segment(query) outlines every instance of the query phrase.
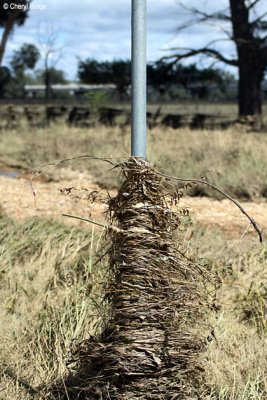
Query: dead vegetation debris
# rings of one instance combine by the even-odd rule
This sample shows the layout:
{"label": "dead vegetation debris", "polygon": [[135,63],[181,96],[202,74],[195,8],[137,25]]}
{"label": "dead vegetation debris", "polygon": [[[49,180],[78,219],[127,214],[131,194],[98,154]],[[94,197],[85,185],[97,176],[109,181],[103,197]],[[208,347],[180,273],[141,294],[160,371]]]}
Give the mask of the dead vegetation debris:
{"label": "dead vegetation debris", "polygon": [[[108,271],[106,277],[105,298],[110,310],[109,317],[102,334],[98,337],[89,339],[80,344],[73,355],[77,363],[76,371],[66,381],[64,389],[60,390],[59,386],[50,393],[56,398],[62,398],[62,392],[67,399],[113,400],[148,400],[195,399],[199,398],[198,391],[203,381],[204,368],[201,356],[205,350],[210,327],[207,321],[208,311],[211,307],[211,297],[207,288],[212,281],[211,272],[198,264],[183,256],[177,244],[175,233],[181,227],[180,212],[174,212],[170,205],[174,201],[166,187],[166,179],[162,177],[145,161],[137,158],[132,158],[119,165],[123,179],[117,195],[109,200],[108,214],[109,224],[117,229],[106,229],[107,239],[110,243]],[[176,203],[178,195],[174,195]]]}

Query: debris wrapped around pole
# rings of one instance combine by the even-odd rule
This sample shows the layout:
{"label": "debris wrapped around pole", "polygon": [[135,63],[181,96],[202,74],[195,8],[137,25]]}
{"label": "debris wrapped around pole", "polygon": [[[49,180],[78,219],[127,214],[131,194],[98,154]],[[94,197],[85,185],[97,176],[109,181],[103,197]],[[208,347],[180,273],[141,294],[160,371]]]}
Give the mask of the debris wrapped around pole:
{"label": "debris wrapped around pole", "polygon": [[202,380],[201,355],[205,349],[208,328],[206,321],[208,298],[205,282],[209,280],[209,274],[205,269],[185,258],[179,251],[174,233],[181,223],[177,214],[171,209],[163,180],[147,162],[138,158],[131,158],[120,166],[124,179],[116,197],[110,199],[109,205],[110,221],[113,227],[108,230],[108,238],[111,243],[109,255],[109,278],[106,294],[111,310],[111,318],[101,336],[83,343],[79,352],[80,372],[80,396],[75,398],[95,400],[127,400],[144,399],[163,400],[197,398],[197,390]]}

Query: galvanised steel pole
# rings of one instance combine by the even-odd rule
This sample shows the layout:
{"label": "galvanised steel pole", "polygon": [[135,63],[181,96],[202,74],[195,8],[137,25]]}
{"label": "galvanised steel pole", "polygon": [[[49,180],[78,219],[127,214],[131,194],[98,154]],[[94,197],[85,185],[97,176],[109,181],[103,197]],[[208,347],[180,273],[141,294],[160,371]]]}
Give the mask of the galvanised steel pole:
{"label": "galvanised steel pole", "polygon": [[131,120],[131,155],[134,157],[140,157],[146,160],[146,18],[147,0],[132,0],[132,52],[131,63],[132,73],[131,82],[131,111],[132,115]]}

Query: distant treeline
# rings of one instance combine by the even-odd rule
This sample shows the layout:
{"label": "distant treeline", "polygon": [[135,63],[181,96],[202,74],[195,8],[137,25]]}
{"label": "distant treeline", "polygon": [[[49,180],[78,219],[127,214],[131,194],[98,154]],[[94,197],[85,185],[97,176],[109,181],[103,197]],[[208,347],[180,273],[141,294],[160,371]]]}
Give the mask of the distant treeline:
{"label": "distant treeline", "polygon": [[[161,60],[147,65],[147,74],[148,94],[151,100],[163,99],[170,100],[181,97],[207,99],[216,97],[220,99],[227,98],[227,90],[231,85],[236,87],[236,80],[234,76],[228,72],[217,68],[199,68],[197,64],[185,65]],[[14,51],[10,59],[9,65],[0,67],[0,98],[5,99],[25,98],[25,84],[44,84],[46,88],[45,93],[45,98],[50,99],[56,95],[52,90],[52,84],[63,84],[68,82],[63,71],[52,67],[48,67],[41,69],[36,69],[36,65],[41,56],[38,48],[32,44],[23,44],[20,49]],[[131,60],[98,61],[94,59],[88,58],[88,59],[78,61],[77,74],[80,83],[89,84],[113,84],[116,88],[116,94],[119,100],[129,99],[130,95],[131,71]],[[70,95],[66,92],[65,96]]]}
{"label": "distant treeline", "polygon": [[[147,65],[147,82],[150,95],[174,98],[183,95],[190,98],[194,97],[199,98],[208,98],[211,93],[216,93],[221,97],[225,96],[227,88],[231,84],[236,84],[235,77],[228,72],[217,68],[198,68],[197,64],[184,65],[161,60]],[[111,83],[115,84],[119,95],[122,100],[128,97],[131,80],[131,61],[117,60],[101,62],[90,58],[84,61],[80,61],[78,65],[78,76],[81,82],[89,84]]]}

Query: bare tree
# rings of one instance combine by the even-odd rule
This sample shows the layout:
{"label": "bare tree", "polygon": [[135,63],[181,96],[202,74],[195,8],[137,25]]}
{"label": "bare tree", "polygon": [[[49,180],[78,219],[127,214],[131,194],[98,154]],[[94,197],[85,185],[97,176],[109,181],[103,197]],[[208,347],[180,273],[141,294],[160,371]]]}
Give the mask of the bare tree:
{"label": "bare tree", "polygon": [[[190,14],[191,18],[178,27],[178,31],[184,30],[196,24],[211,23],[212,21],[214,28],[220,26],[221,31],[227,36],[223,39],[213,40],[200,48],[180,48],[170,49],[174,52],[171,56],[167,57],[174,62],[178,62],[183,59],[196,56],[201,54],[211,58],[216,61],[238,68],[239,77],[238,92],[239,117],[243,120],[253,121],[255,127],[261,127],[262,123],[262,103],[261,86],[267,66],[267,5],[265,0],[229,0],[229,6],[225,8],[212,13],[205,12],[203,3],[203,9],[187,6],[185,3],[179,2],[180,6]],[[234,42],[236,50],[236,56],[231,58],[216,48],[216,42],[221,40],[229,40]],[[262,10],[264,4],[266,11]]]}
{"label": "bare tree", "polygon": [[46,89],[45,92],[45,97],[48,101],[51,97],[51,73],[55,68],[56,65],[62,56],[62,51],[63,47],[58,46],[59,38],[59,31],[53,29],[47,26],[43,34],[39,34],[39,39],[38,39],[42,56],[44,60],[44,81]]}

